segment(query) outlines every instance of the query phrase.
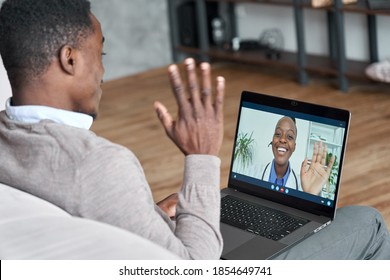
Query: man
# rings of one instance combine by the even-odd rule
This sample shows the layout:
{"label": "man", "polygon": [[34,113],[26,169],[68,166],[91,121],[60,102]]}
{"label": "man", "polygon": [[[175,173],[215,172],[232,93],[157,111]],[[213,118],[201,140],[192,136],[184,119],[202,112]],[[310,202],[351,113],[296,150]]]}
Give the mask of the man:
{"label": "man", "polygon": [[[206,63],[201,64],[201,86],[197,81],[193,59],[185,60],[188,79],[189,99],[176,65],[171,65],[168,70],[172,86],[179,108],[179,115],[175,121],[162,103],[156,101],[155,110],[167,134],[185,155],[185,169],[183,185],[178,195],[171,196],[157,205],[153,201],[151,192],[139,162],[129,150],[99,137],[88,130],[98,112],[104,70],[101,59],[104,39],[98,20],[91,14],[89,1],[83,0],[5,0],[0,11],[0,53],[9,76],[12,89],[12,99],[7,101],[6,111],[0,112],[0,147],[2,162],[0,166],[0,182],[33,194],[57,205],[73,215],[102,221],[136,233],[164,247],[183,258],[204,259],[218,259],[221,253],[222,241],[219,230],[220,198],[219,171],[220,161],[217,157],[223,137],[223,104],[225,80],[218,76],[214,96],[210,79],[210,65]],[[342,211],[335,226],[285,253],[280,258],[389,258],[390,244],[388,232],[379,213],[371,208],[357,208]],[[343,240],[346,236],[351,237],[348,244]],[[355,214],[364,226],[357,224]],[[337,251],[326,249],[333,244],[332,249],[339,247]]]}

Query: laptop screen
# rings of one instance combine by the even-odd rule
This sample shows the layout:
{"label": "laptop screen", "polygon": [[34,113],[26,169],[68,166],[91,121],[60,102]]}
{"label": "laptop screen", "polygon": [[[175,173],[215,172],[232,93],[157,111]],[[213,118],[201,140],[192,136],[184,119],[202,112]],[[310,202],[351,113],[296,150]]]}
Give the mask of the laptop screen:
{"label": "laptop screen", "polygon": [[347,136],[350,113],[344,110],[259,94],[244,92],[242,96],[233,153],[229,183],[242,189],[288,205],[306,210],[310,207],[320,212],[332,213],[336,207],[338,189],[341,176],[341,170]]}

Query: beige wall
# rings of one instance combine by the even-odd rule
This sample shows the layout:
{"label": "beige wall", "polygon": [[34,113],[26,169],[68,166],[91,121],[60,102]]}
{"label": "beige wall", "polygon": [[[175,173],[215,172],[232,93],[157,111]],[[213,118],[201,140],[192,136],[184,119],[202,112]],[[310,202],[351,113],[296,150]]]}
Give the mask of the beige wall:
{"label": "beige wall", "polygon": [[[100,22],[102,27],[105,38],[104,50],[107,54],[103,59],[105,70],[104,81],[108,81],[166,65],[172,63],[168,21],[167,0],[116,0],[112,1],[102,0],[90,0],[92,11]],[[4,0],[0,0],[1,5]]]}

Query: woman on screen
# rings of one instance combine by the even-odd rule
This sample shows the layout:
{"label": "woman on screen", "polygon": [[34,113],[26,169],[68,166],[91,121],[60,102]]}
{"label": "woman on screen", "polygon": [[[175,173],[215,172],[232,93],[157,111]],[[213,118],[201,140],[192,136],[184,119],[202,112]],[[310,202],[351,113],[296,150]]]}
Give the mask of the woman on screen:
{"label": "woman on screen", "polygon": [[326,159],[327,149],[326,145],[323,146],[321,142],[314,144],[313,155],[310,165],[307,158],[305,158],[302,164],[300,174],[302,187],[299,186],[299,183],[296,175],[290,164],[289,159],[295,150],[296,146],[297,129],[296,125],[295,118],[284,116],[277,122],[272,140],[269,145],[272,145],[272,150],[274,158],[271,162],[267,164],[262,173],[261,179],[275,184],[279,186],[284,186],[290,188],[307,192],[318,196],[323,186],[326,183],[329,177],[331,168],[334,162],[334,157],[331,158],[327,166],[324,168]]}

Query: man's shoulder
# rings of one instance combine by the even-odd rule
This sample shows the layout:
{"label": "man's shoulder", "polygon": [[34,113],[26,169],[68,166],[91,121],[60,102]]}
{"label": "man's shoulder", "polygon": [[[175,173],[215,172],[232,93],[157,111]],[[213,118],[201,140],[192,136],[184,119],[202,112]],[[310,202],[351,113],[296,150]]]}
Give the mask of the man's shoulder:
{"label": "man's shoulder", "polygon": [[51,123],[47,125],[47,129],[50,134],[55,137],[58,142],[62,142],[61,144],[63,148],[69,151],[73,151],[82,156],[86,156],[90,154],[109,154],[113,156],[120,154],[129,155],[133,156],[132,152],[124,146],[114,143],[109,140],[97,135],[93,131],[59,124]]}

